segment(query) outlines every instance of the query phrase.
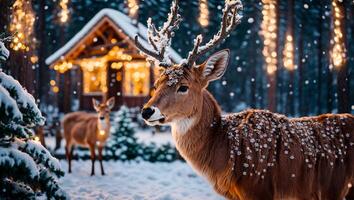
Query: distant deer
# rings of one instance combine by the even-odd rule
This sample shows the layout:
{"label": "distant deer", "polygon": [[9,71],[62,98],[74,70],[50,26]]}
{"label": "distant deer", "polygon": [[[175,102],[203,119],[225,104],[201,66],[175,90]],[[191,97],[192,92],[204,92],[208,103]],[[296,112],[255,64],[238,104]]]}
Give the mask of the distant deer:
{"label": "distant deer", "polygon": [[214,98],[206,89],[210,81],[217,80],[225,73],[230,55],[229,50],[223,50],[210,56],[202,65],[196,65],[196,60],[225,39],[239,22],[241,17],[237,13],[242,7],[241,2],[237,0],[230,0],[225,3],[220,31],[210,40],[202,46],[202,36],[195,38],[193,50],[189,52],[188,57],[178,64],[172,62],[168,54],[168,50],[171,38],[180,21],[180,17],[177,13],[178,8],[177,1],[173,2],[168,20],[159,30],[148,19],[148,40],[151,47],[149,48],[141,44],[136,35],[135,42],[137,47],[153,61],[166,69],[154,84],[155,91],[142,110],[142,115],[148,125],[170,125],[177,149],[183,157],[194,169],[207,178],[217,192],[228,199],[247,200],[280,200],[287,199],[310,200],[343,200],[353,183],[354,179],[354,116],[349,114],[328,114],[315,117],[307,117],[290,119],[284,116],[263,110],[248,110],[221,117],[220,107]]}
{"label": "distant deer", "polygon": [[110,113],[112,108],[114,107],[115,100],[112,96],[107,102],[101,103],[94,99],[92,100],[94,109],[96,110],[97,114],[84,112],[75,112],[65,115],[62,123],[64,131],[64,137],[66,141],[66,155],[68,162],[68,172],[71,173],[71,164],[73,145],[78,145],[90,148],[90,150],[92,165],[91,175],[95,175],[95,169],[94,165],[96,156],[95,151],[96,145],[98,149],[98,156],[100,164],[101,170],[101,174],[104,175],[105,174],[102,162],[102,151],[106,141],[109,137],[110,133]]}

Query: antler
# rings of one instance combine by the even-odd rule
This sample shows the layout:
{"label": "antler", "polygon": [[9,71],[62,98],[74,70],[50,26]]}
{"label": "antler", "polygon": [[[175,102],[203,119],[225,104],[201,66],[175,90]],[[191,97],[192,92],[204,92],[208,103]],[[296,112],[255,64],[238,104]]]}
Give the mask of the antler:
{"label": "antler", "polygon": [[189,52],[187,60],[187,66],[191,68],[198,58],[199,57],[207,52],[222,42],[239,23],[240,23],[242,16],[237,13],[241,10],[242,10],[242,4],[240,0],[226,0],[225,4],[225,8],[223,10],[222,20],[220,29],[217,33],[209,42],[202,46],[199,45],[202,43],[202,35],[198,35],[194,41],[194,45],[193,50]]}
{"label": "antler", "polygon": [[159,65],[166,68],[172,65],[172,62],[170,58],[166,53],[167,49],[171,44],[171,39],[174,35],[174,30],[178,29],[179,24],[181,21],[181,17],[178,13],[178,0],[174,0],[172,3],[171,9],[167,20],[159,30],[157,30],[150,17],[147,22],[148,24],[148,42],[152,48],[152,49],[147,48],[139,42],[137,34],[135,37],[135,43],[138,49],[148,56],[148,59],[153,61],[157,60]]}

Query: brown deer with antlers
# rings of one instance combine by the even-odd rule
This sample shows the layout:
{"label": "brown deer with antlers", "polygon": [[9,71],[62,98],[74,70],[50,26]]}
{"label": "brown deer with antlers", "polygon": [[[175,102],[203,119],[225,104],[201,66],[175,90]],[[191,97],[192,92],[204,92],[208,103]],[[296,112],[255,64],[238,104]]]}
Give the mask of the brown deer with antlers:
{"label": "brown deer with antlers", "polygon": [[196,66],[196,60],[224,40],[241,20],[238,13],[242,6],[239,0],[225,2],[220,30],[210,41],[202,45],[202,36],[197,37],[187,59],[177,64],[172,62],[168,55],[168,50],[171,38],[180,21],[180,17],[177,13],[178,9],[177,1],[173,2],[168,20],[160,29],[156,29],[154,25],[148,19],[148,40],[151,47],[142,46],[136,36],[136,46],[153,61],[166,69],[155,83],[155,91],[151,98],[142,110],[142,116],[149,125],[172,125],[172,134],[178,150],[188,163],[197,171],[208,179],[218,193],[230,199],[245,200],[296,199],[307,200],[311,199],[334,200],[343,200],[354,182],[354,116],[349,114],[328,114],[315,117],[307,117],[290,119],[284,116],[263,110],[248,110],[221,117],[220,107],[214,98],[206,89],[210,81],[217,80],[225,73],[229,58],[229,50],[220,51],[212,55],[202,64]]}
{"label": "brown deer with antlers", "polygon": [[91,176],[95,174],[95,169],[94,165],[96,157],[95,152],[95,148],[98,147],[98,158],[100,163],[101,171],[102,176],[105,174],[102,161],[102,151],[106,141],[109,137],[110,133],[110,112],[114,105],[115,101],[114,96],[107,101],[103,103],[98,103],[100,102],[92,98],[93,106],[97,113],[77,112],[70,113],[64,116],[62,124],[64,131],[64,137],[66,141],[66,155],[68,162],[68,172],[71,173],[71,164],[73,148],[73,145],[77,145],[90,148],[90,150],[92,165]]}

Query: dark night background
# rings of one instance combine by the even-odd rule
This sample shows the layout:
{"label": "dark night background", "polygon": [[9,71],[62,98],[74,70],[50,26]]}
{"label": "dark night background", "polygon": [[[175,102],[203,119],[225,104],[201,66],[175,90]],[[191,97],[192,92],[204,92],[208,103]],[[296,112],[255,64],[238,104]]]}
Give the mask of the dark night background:
{"label": "dark night background", "polygon": [[[243,0],[244,9],[242,22],[225,42],[218,49],[229,48],[231,52],[231,61],[225,75],[222,79],[211,84],[210,88],[225,112],[238,111],[247,108],[269,108],[268,104],[269,94],[274,96],[276,108],[271,110],[292,116],[309,115],[331,112],[353,112],[354,96],[354,80],[353,76],[354,60],[353,30],[354,26],[354,1],[342,0],[345,29],[346,62],[340,70],[331,69],[330,51],[331,47],[331,36],[333,28],[332,19],[332,8],[330,0],[277,0],[276,11],[278,15],[277,30],[277,54],[276,91],[273,95],[268,92],[268,82],[263,53],[263,39],[260,33],[262,18],[262,2],[258,0]],[[105,0],[101,1],[89,0],[84,1],[76,0],[69,1],[69,7],[70,13],[68,22],[64,25],[58,23],[58,14],[59,10],[58,1],[34,0],[32,5],[36,15],[35,32],[32,37],[36,36],[35,51],[39,59],[37,64],[19,63],[17,58],[23,56],[19,52],[14,53],[4,70],[13,75],[28,88],[32,87],[36,97],[41,99],[43,105],[50,104],[49,81],[55,74],[44,63],[45,59],[59,48],[75,34],[98,12],[103,8],[113,8],[126,13],[128,12],[127,1],[115,1]],[[208,26],[203,28],[198,22],[199,8],[199,2],[195,0],[191,1],[181,0],[180,5],[180,12],[184,20],[176,34],[172,46],[184,58],[192,47],[193,40],[200,32],[208,39],[216,32],[219,26],[223,1],[217,0],[208,0],[210,22]],[[148,17],[152,17],[154,22],[161,25],[169,11],[171,0],[146,0],[139,3],[139,13],[138,20],[145,24]],[[294,61],[298,68],[292,73],[283,67],[282,56],[286,32],[289,27],[293,31],[295,48]],[[9,28],[12,0],[1,0],[0,5],[0,23],[1,31],[9,32]],[[33,73],[32,80],[27,80],[30,73]],[[28,71],[24,71],[20,66],[28,67]],[[293,86],[289,84],[291,79],[295,82]]]}

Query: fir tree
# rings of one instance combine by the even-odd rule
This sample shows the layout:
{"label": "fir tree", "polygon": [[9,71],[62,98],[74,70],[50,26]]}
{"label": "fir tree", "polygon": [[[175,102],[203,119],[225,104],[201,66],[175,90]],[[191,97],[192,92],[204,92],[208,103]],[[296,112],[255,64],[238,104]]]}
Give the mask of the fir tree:
{"label": "fir tree", "polygon": [[108,148],[112,155],[115,159],[124,160],[130,160],[135,159],[137,156],[138,158],[140,146],[135,135],[134,124],[130,115],[129,109],[125,106],[122,106],[118,112],[114,113],[113,121],[113,126],[111,130],[112,135],[110,140],[108,144]]}
{"label": "fir tree", "polygon": [[[31,139],[33,135],[32,127],[43,125],[45,120],[38,108],[32,95],[29,94],[15,79],[0,70],[0,195],[1,199],[35,199],[36,197],[45,195],[49,199],[68,199],[67,195],[58,185],[57,179],[65,174],[60,169],[59,161],[50,155],[48,150],[44,148],[41,144]],[[4,44],[4,39],[0,40],[0,62],[4,62],[9,57],[9,53]]]}

